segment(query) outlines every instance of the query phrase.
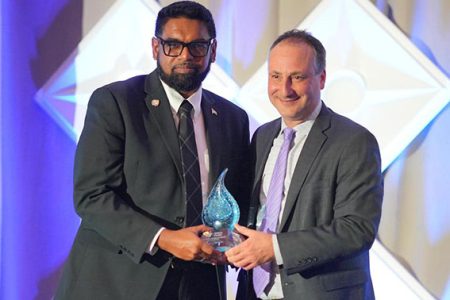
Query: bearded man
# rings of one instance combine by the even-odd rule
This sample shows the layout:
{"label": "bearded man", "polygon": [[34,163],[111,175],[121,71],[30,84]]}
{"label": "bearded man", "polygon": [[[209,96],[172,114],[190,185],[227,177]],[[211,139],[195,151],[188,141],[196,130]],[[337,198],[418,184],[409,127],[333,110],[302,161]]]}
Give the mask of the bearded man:
{"label": "bearded man", "polygon": [[249,131],[247,114],[237,106],[205,89],[201,85],[215,60],[217,47],[215,26],[210,11],[196,2],[180,1],[163,8],[158,15],[152,45],[153,56],[158,66],[152,73],[109,84],[96,90],[90,100],[84,127],[76,152],[74,178],[74,200],[76,212],[82,219],[55,298],[56,299],[226,299],[224,267],[200,262],[205,261],[214,262],[217,254],[213,248],[200,239],[198,235],[209,228],[201,224],[201,211],[211,187],[222,170],[229,168],[226,185],[240,205],[242,220],[246,219],[248,180]]}

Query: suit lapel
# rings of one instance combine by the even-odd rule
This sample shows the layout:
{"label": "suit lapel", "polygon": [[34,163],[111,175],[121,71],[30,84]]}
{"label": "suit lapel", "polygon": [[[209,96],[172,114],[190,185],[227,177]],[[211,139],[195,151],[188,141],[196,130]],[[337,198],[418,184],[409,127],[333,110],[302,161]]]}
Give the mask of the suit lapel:
{"label": "suit lapel", "polygon": [[309,133],[296,165],[286,199],[286,201],[283,214],[279,228],[282,230],[285,225],[290,214],[295,204],[298,199],[298,195],[310,170],[313,163],[327,139],[325,132],[330,126],[330,119],[331,114],[325,104],[323,104],[321,111]]}
{"label": "suit lapel", "polygon": [[[147,95],[145,99],[146,105],[149,111],[151,124],[147,124],[146,127],[147,133],[151,132],[149,126],[151,125],[157,128],[160,133],[160,136],[170,155],[176,167],[180,177],[182,177],[183,172],[182,171],[181,160],[177,130],[174,123],[172,111],[168,100],[161,83],[156,72],[152,72],[146,79],[145,88]],[[148,139],[155,139],[150,134]]]}
{"label": "suit lapel", "polygon": [[281,128],[281,117],[280,119],[275,120],[270,123],[262,126],[266,126],[267,130],[263,131],[266,128],[262,128],[256,132],[252,140],[252,146],[256,152],[255,172],[254,177],[255,178],[252,189],[251,200],[248,217],[248,221],[247,225],[251,228],[256,228],[256,219],[259,208],[260,200],[260,192],[262,188],[262,178],[265,166],[274,140],[278,134]]}
{"label": "suit lapel", "polygon": [[225,124],[222,113],[215,104],[216,102],[214,98],[205,90],[203,90],[201,103],[203,118],[204,116],[206,134],[209,156],[209,178],[211,186],[215,182],[219,175],[222,170],[220,169],[222,165],[221,161],[223,156],[222,152],[224,148],[222,144],[222,140],[221,125]]}
{"label": "suit lapel", "polygon": [[255,178],[258,178],[258,181],[254,183],[253,189],[255,190],[260,184],[266,163],[275,138],[276,138],[280,131],[281,127],[281,118],[276,120],[275,119],[273,126],[269,126],[268,132],[261,136],[261,141],[256,142],[260,145],[256,145],[257,152],[257,156],[255,172]]}

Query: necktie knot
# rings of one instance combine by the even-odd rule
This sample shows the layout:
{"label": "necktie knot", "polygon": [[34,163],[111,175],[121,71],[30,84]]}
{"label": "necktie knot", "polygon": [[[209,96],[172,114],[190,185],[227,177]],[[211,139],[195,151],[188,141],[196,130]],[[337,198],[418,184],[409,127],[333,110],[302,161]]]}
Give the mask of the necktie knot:
{"label": "necktie knot", "polygon": [[193,106],[192,105],[189,101],[185,100],[184,100],[179,108],[178,113],[178,115],[185,115],[190,116],[191,111],[193,110]]}
{"label": "necktie knot", "polygon": [[295,130],[291,128],[287,127],[286,127],[283,132],[284,136],[285,143],[288,142],[289,142],[289,146],[295,136]]}

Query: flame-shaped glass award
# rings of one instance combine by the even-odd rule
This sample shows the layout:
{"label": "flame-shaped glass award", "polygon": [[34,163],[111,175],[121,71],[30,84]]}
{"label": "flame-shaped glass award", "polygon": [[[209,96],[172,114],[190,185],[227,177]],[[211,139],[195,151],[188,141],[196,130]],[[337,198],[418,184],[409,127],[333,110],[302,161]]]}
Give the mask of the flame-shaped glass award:
{"label": "flame-shaped glass award", "polygon": [[207,202],[202,212],[202,220],[205,225],[213,228],[212,232],[204,232],[201,238],[216,249],[217,251],[224,252],[230,248],[238,244],[242,241],[241,235],[233,231],[235,225],[238,221],[240,216],[239,206],[234,198],[225,186],[224,180],[228,169],[225,169],[220,175],[213,187],[208,197]]}

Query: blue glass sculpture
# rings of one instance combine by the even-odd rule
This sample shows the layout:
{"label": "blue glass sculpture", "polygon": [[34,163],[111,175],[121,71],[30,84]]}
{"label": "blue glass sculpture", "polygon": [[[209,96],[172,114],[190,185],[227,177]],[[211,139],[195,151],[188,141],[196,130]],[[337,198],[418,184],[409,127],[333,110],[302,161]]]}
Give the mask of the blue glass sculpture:
{"label": "blue glass sculpture", "polygon": [[235,224],[238,222],[240,215],[239,206],[234,198],[225,186],[224,180],[228,169],[225,169],[218,178],[211,191],[206,204],[202,212],[202,220],[205,225],[213,228],[213,232],[207,232],[203,233],[202,239],[206,240],[211,245],[218,251],[223,252],[241,242],[242,240],[241,236],[237,233],[233,232]]}
{"label": "blue glass sculpture", "polygon": [[238,222],[240,215],[239,208],[236,201],[225,186],[224,180],[228,169],[225,169],[218,178],[212,189],[208,198],[207,203],[202,212],[202,219],[204,224],[217,230],[225,229],[234,230],[234,225]]}

